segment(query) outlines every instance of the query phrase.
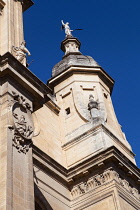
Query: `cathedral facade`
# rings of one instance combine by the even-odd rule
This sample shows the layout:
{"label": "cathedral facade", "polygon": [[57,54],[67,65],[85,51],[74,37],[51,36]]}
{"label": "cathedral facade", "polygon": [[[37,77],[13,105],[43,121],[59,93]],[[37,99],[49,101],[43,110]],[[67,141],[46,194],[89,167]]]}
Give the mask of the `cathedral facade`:
{"label": "cathedral facade", "polygon": [[22,13],[32,6],[33,2],[30,0],[0,0],[0,80],[1,84],[0,89],[0,120],[1,118],[0,131],[0,210],[100,210],[140,210],[140,171],[136,164],[133,151],[124,134],[117,120],[112,103],[111,94],[113,89],[114,81],[92,57],[83,55],[80,51],[81,44],[79,40],[72,36],[69,24],[62,21],[62,25],[66,33],[66,37],[61,43],[61,48],[64,53],[63,59],[52,68],[52,77],[48,80],[47,85],[38,79],[28,68],[26,61],[26,55],[30,53],[26,46],[24,39]]}

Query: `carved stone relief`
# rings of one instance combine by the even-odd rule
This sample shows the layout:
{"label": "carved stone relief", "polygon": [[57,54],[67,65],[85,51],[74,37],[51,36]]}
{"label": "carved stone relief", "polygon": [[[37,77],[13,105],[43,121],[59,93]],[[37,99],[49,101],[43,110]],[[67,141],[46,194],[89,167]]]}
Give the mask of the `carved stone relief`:
{"label": "carved stone relief", "polygon": [[31,112],[31,107],[29,103],[27,103],[25,98],[22,96],[21,96],[15,92],[13,90],[12,93],[14,100],[18,102],[19,104],[20,105],[24,108],[30,110]]}
{"label": "carved stone relief", "polygon": [[24,65],[27,66],[26,61],[26,55],[27,53],[29,57],[31,55],[29,51],[26,47],[26,42],[24,41],[19,45],[21,46],[17,47],[13,46],[12,49],[12,53],[16,58],[16,59]]}
{"label": "carved stone relief", "polygon": [[71,196],[72,194],[73,199],[79,197],[80,195],[90,191],[94,189],[95,189],[101,185],[106,184],[104,183],[110,182],[114,180],[119,184],[128,192],[134,196],[136,198],[140,200],[140,195],[139,191],[135,188],[131,186],[130,185],[126,180],[121,178],[117,172],[111,169],[110,169],[99,175],[97,175],[88,179],[84,184],[82,183],[79,184],[73,187],[71,191]]}
{"label": "carved stone relief", "polygon": [[94,97],[91,93],[89,96],[88,110],[90,111],[90,114],[93,121],[102,121],[100,122],[104,123],[106,119],[105,118],[105,110],[102,108],[101,110],[101,106],[99,101],[94,99]]}
{"label": "carved stone relief", "polygon": [[13,99],[14,97],[12,109],[13,121],[13,146],[16,147],[19,152],[27,153],[31,144],[32,144],[32,139],[34,132],[34,127],[31,114],[31,106],[26,101],[24,97],[12,91]]}

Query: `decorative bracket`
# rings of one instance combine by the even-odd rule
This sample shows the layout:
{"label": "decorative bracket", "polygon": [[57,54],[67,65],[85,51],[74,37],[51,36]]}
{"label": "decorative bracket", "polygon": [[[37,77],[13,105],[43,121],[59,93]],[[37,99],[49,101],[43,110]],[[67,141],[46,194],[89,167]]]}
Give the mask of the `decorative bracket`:
{"label": "decorative bracket", "polygon": [[0,15],[2,15],[2,11],[3,11],[5,5],[6,5],[4,1],[2,0],[0,0]]}

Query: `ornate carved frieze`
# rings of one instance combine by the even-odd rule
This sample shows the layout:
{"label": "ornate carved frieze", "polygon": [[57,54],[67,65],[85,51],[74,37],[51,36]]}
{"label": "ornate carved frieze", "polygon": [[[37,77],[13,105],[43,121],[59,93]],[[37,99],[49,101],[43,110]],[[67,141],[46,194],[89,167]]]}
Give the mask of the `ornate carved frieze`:
{"label": "ornate carved frieze", "polygon": [[75,198],[79,197],[80,195],[95,189],[101,185],[106,184],[104,183],[110,182],[114,180],[118,183],[128,192],[132,194],[136,198],[140,200],[140,195],[137,189],[131,186],[130,185],[126,180],[121,178],[118,173],[111,169],[110,169],[99,175],[97,175],[88,179],[85,183],[81,183],[77,185],[72,188],[71,193],[72,197]]}
{"label": "ornate carved frieze", "polygon": [[[14,100],[12,101],[13,105],[12,106],[13,124],[13,146],[17,148],[19,152],[27,153],[31,144],[32,144],[32,139],[34,132],[34,128],[31,113],[31,106],[27,103],[25,98],[16,93],[17,92],[12,91],[12,93]],[[10,105],[11,107],[11,102]]]}
{"label": "ornate carved frieze", "polygon": [[1,16],[5,5],[5,2],[2,0],[0,0],[0,14]]}

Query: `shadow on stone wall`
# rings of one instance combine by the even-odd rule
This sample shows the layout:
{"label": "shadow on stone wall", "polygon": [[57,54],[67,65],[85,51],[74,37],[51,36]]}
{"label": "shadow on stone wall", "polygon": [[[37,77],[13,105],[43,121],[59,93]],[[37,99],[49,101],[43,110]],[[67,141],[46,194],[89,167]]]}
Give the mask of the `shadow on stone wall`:
{"label": "shadow on stone wall", "polygon": [[34,186],[35,200],[35,210],[53,210],[53,209],[48,202],[40,190],[36,184]]}

